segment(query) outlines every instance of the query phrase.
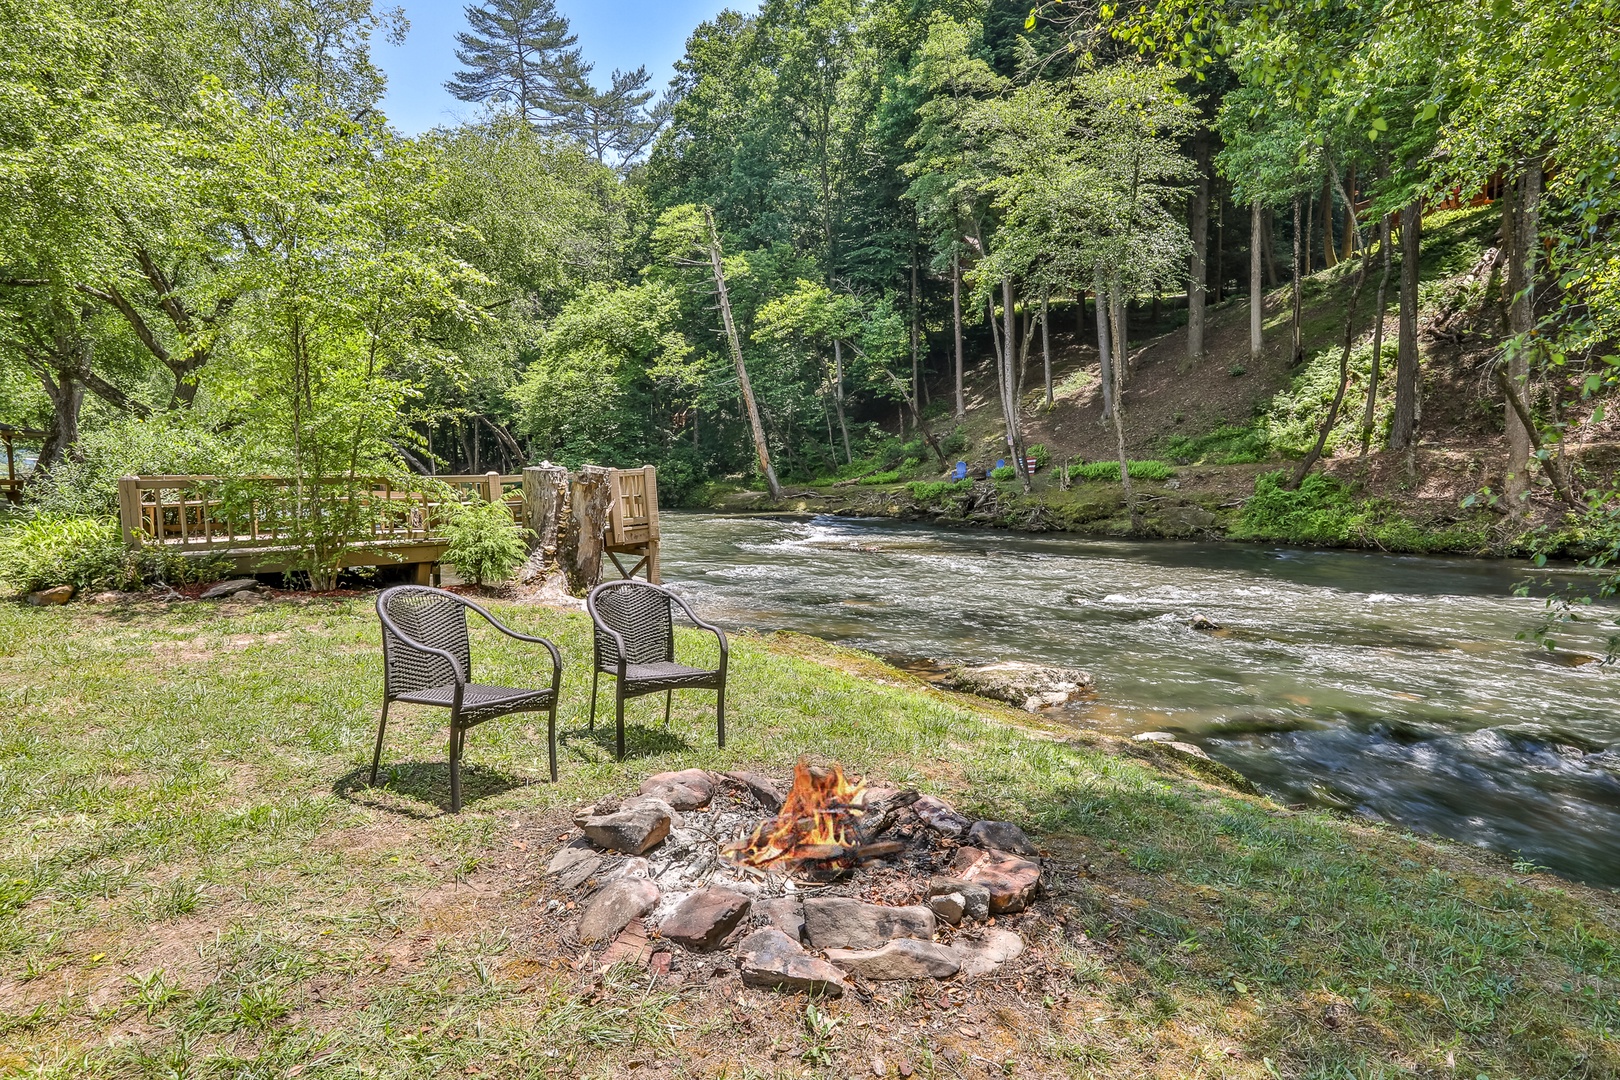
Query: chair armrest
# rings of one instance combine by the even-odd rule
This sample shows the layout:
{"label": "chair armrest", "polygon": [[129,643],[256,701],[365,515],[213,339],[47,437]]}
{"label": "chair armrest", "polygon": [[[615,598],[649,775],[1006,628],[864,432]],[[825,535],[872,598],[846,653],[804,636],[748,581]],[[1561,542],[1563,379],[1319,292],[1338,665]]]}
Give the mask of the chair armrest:
{"label": "chair armrest", "polygon": [[727,664],[729,652],[728,642],[725,633],[721,628],[698,617],[686,602],[673,593],[669,593],[671,599],[679,606],[686,616],[696,627],[714,634],[717,639],[721,656],[720,670],[724,670]]}

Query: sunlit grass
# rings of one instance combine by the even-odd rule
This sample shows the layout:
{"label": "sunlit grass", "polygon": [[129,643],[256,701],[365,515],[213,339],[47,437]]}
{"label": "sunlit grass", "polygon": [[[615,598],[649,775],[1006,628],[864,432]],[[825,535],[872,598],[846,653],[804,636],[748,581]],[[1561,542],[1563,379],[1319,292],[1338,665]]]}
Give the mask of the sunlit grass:
{"label": "sunlit grass", "polygon": [[[468,737],[467,812],[448,816],[444,713],[404,709],[384,751],[385,787],[364,789],[381,680],[374,618],[365,602],[0,610],[0,1067],[43,1076],[621,1076],[626,1060],[677,1065],[689,1075],[854,1075],[878,1052],[927,1076],[968,1075],[942,1035],[879,1031],[886,1018],[929,1018],[939,1006],[926,993],[828,1003],[810,1027],[801,1001],[758,1011],[744,1035],[722,984],[672,987],[633,970],[610,973],[601,985],[525,945],[537,914],[523,888],[489,889],[493,871],[513,859],[512,830],[589,799],[629,792],[648,771],[691,766],[783,769],[808,750],[887,780],[940,792],[968,811],[1025,822],[1053,855],[1045,950],[1056,970],[1055,990],[1011,990],[996,1061],[1012,1054],[1019,1075],[1303,1077],[1613,1075],[1620,1066],[1620,949],[1613,898],[1394,831],[1225,793],[1159,771],[1097,741],[1025,722],[992,706],[938,694],[861,656],[800,638],[735,639],[728,748],[715,747],[711,695],[682,698],[666,732],[656,698],[631,704],[630,759],[615,763],[607,723],[588,731],[588,628],[582,617],[501,604],[502,618],[559,641],[565,657],[560,784],[546,783],[544,718],[517,718],[481,726]],[[484,678],[521,685],[544,676],[542,659],[509,639],[480,634],[474,652]],[[697,658],[713,645],[696,636],[681,642]]]}

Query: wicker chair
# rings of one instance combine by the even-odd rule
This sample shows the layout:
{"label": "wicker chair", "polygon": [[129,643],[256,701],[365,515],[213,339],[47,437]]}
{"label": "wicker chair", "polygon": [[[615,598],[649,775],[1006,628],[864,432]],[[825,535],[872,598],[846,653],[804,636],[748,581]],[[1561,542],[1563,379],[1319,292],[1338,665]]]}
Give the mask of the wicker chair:
{"label": "wicker chair", "polygon": [[[669,722],[672,694],[675,689],[716,690],[718,746],[725,746],[725,720],[724,705],[729,646],[723,630],[697,617],[685,602],[664,587],[629,579],[602,583],[590,591],[586,604],[594,625],[594,663],[590,725],[594,729],[599,675],[606,674],[616,677],[616,716],[617,756],[622,759],[625,752],[624,704],[627,699],[662,692],[666,693],[665,724]],[[675,662],[673,610],[677,605],[695,626],[715,634],[721,654],[717,670],[684,666]]]}
{"label": "wicker chair", "polygon": [[[449,751],[451,811],[458,814],[461,808],[460,767],[467,729],[489,720],[516,713],[548,711],[548,743],[551,780],[557,781],[556,716],[562,665],[558,649],[548,640],[518,633],[501,624],[484,608],[453,593],[425,586],[405,585],[386,589],[377,599],[377,610],[382,626],[385,678],[383,704],[370,779],[371,786],[376,784],[389,708],[394,701],[449,708],[451,723]],[[544,646],[550,654],[552,673],[550,688],[535,690],[473,683],[467,613],[470,608],[508,637]]]}

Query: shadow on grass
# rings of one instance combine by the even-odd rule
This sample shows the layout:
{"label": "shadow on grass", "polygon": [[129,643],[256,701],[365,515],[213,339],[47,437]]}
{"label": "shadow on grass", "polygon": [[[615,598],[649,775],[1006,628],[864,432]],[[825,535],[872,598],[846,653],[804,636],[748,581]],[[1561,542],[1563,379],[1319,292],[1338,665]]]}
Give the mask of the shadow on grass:
{"label": "shadow on grass", "polygon": [[[447,761],[385,763],[379,771],[377,787],[369,785],[370,767],[363,766],[350,770],[333,783],[332,790],[338,797],[351,802],[359,802],[406,817],[425,819],[439,816],[389,801],[364,797],[367,792],[387,792],[449,811],[449,767]],[[465,809],[475,802],[536,783],[534,779],[518,776],[464,760],[461,766],[462,805]]]}
{"label": "shadow on grass", "polygon": [[[694,746],[684,735],[671,729],[663,727],[661,719],[655,728],[627,721],[625,728],[626,760],[692,751]],[[605,723],[599,720],[594,729],[575,729],[558,734],[559,756],[569,742],[580,742],[595,746],[610,759],[616,752],[616,737],[613,719],[609,717]]]}

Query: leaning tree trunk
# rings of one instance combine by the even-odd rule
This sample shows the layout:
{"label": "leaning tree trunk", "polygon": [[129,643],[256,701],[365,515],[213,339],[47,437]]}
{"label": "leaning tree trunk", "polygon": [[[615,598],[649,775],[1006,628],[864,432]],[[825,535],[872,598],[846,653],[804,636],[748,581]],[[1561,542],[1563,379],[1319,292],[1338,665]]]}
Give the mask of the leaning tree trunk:
{"label": "leaning tree trunk", "polygon": [[1421,412],[1419,353],[1417,326],[1420,270],[1422,205],[1420,198],[1415,200],[1401,211],[1402,255],[1395,404],[1390,436],[1390,448],[1407,455],[1410,469],[1410,455],[1414,449]]}
{"label": "leaning tree trunk", "polygon": [[1122,291],[1116,278],[1112,285],[1109,305],[1109,320],[1112,324],[1114,401],[1112,416],[1118,458],[1121,471],[1121,481],[1132,532],[1140,532],[1142,521],[1129,472],[1123,418],[1125,381],[1124,377],[1127,361],[1125,353],[1127,331],[1125,306],[1120,297]]}
{"label": "leaning tree trunk", "polygon": [[1295,367],[1303,363],[1302,328],[1301,249],[1301,197],[1296,194],[1293,200],[1293,265],[1292,269],[1291,362]]}
{"label": "leaning tree trunk", "polygon": [[[1541,179],[1541,162],[1534,158],[1521,177],[1506,184],[1503,195],[1503,240],[1508,254],[1509,328],[1513,336],[1506,353],[1507,379],[1522,396],[1528,381],[1531,332],[1534,328],[1534,288]],[[1516,520],[1523,518],[1528,494],[1528,471],[1532,443],[1530,431],[1510,402],[1506,408],[1505,424],[1509,450],[1504,495],[1510,515]]]}
{"label": "leaning tree trunk", "polygon": [[1381,274],[1376,296],[1371,365],[1367,390],[1367,396],[1362,423],[1360,457],[1369,452],[1376,416],[1376,409],[1382,371],[1382,349],[1387,308],[1387,290],[1392,264],[1391,253],[1392,233],[1389,214],[1382,214],[1380,218],[1380,242]]}
{"label": "leaning tree trunk", "polygon": [[1025,459],[1019,419],[1018,384],[1015,373],[1015,299],[1011,279],[1005,275],[1002,279],[1003,315],[1002,379],[1003,385],[1002,399],[1009,448],[1013,456],[1015,470],[1026,493],[1030,490],[1030,480]]}
{"label": "leaning tree trunk", "polygon": [[1252,361],[1259,361],[1263,348],[1263,306],[1264,302],[1262,256],[1263,233],[1262,222],[1263,213],[1260,201],[1256,198],[1251,205],[1250,297],[1250,349]]}
{"label": "leaning tree trunk", "polygon": [[844,398],[844,374],[842,358],[842,342],[838,339],[834,339],[834,391],[833,395],[835,410],[847,464],[853,463],[851,441],[847,425]]}
{"label": "leaning tree trunk", "polygon": [[723,267],[723,254],[712,210],[704,208],[709,237],[709,254],[726,336],[734,362],[741,393],[749,420],[757,458],[773,501],[781,501],[782,491],[771,462],[758,408],[747,373],[730,303]]}
{"label": "leaning tree trunk", "polygon": [[1201,133],[1195,144],[1196,176],[1190,207],[1189,227],[1191,243],[1188,271],[1188,315],[1187,348],[1183,371],[1190,370],[1204,358],[1205,299],[1208,270],[1207,263],[1208,222],[1210,191],[1207,142]]}
{"label": "leaning tree trunk", "polygon": [[1112,417],[1114,401],[1112,370],[1113,365],[1109,326],[1108,300],[1100,269],[1097,269],[1094,279],[1094,292],[1096,299],[1096,316],[1099,358],[1099,373],[1102,398],[1102,420],[1107,421]]}
{"label": "leaning tree trunk", "polygon": [[965,420],[964,369],[963,330],[961,304],[961,279],[960,252],[952,251],[952,307],[954,342],[955,418],[959,423]]}
{"label": "leaning tree trunk", "polygon": [[1324,153],[1325,167],[1321,197],[1321,224],[1325,267],[1330,268],[1336,266],[1338,261],[1333,231],[1332,174],[1333,166]]}
{"label": "leaning tree trunk", "polygon": [[1043,289],[1041,297],[1041,309],[1040,314],[1046,407],[1052,409],[1054,402],[1052,368],[1048,321],[1049,311],[1049,290]]}
{"label": "leaning tree trunk", "polygon": [[[1317,438],[1311,449],[1298,465],[1291,479],[1290,488],[1297,489],[1323,454],[1328,439],[1337,421],[1349,383],[1349,363],[1354,341],[1354,330],[1356,310],[1367,274],[1367,259],[1364,251],[1346,312],[1337,387],[1327,415],[1320,427]],[[1355,228],[1352,216],[1347,222],[1347,228]]]}

